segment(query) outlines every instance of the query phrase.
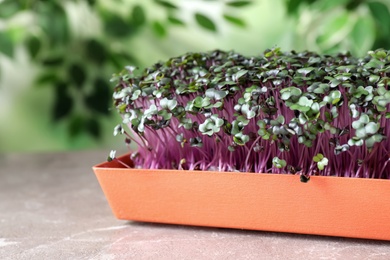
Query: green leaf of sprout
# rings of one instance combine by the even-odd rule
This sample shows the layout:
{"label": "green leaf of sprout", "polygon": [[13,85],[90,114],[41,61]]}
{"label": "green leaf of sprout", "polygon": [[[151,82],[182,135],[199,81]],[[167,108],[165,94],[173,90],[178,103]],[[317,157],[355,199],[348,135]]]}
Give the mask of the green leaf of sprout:
{"label": "green leaf of sprout", "polygon": [[317,163],[317,166],[319,170],[324,170],[325,166],[327,166],[329,161],[328,160],[327,158],[322,155],[324,154],[318,153],[317,155],[313,157],[313,161]]}
{"label": "green leaf of sprout", "polygon": [[217,100],[220,100],[226,97],[227,93],[227,91],[214,89],[207,89],[205,93],[206,97]]}
{"label": "green leaf of sprout", "polygon": [[244,134],[241,132],[237,133],[237,134],[233,136],[233,140],[235,144],[242,146],[249,141],[249,136]]}
{"label": "green leaf of sprout", "polygon": [[313,161],[318,163],[319,162],[324,158],[323,154],[319,153],[313,157]]}
{"label": "green leaf of sprout", "polygon": [[274,157],[272,160],[273,165],[278,168],[284,168],[287,164],[285,160],[281,159],[277,158],[279,157]]}
{"label": "green leaf of sprout", "polygon": [[248,73],[248,70],[241,70],[239,71],[235,74],[234,75],[233,79],[236,80],[238,80],[242,77]]}

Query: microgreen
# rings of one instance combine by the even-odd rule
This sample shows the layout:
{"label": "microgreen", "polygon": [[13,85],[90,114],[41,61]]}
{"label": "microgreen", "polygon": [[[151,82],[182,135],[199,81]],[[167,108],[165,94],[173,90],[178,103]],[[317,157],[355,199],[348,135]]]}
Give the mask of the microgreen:
{"label": "microgreen", "polygon": [[[112,81],[116,84],[113,95],[114,105],[124,121],[114,129],[114,134],[125,135],[126,144],[135,143],[139,146],[133,159],[135,167],[169,169],[210,170],[292,174],[299,173],[303,182],[307,182],[312,175],[379,178],[390,179],[390,86],[390,52],[385,50],[371,51],[366,57],[358,58],[346,54],[328,55],[323,56],[312,52],[283,52],[278,48],[265,50],[263,55],[247,57],[234,52],[215,51],[204,53],[190,53],[154,64],[135,76],[135,68],[125,70],[114,76]],[[115,159],[115,153],[111,153],[110,160]],[[127,132],[123,126],[128,125]]]}

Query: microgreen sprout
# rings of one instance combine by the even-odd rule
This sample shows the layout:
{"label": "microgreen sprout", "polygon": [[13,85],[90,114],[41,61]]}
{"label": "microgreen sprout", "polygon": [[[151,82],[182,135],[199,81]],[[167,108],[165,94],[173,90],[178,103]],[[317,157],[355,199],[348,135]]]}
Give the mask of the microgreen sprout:
{"label": "microgreen sprout", "polygon": [[317,163],[317,166],[319,170],[324,170],[325,166],[329,165],[328,164],[329,159],[325,158],[323,154],[320,153],[318,154],[313,157],[313,161]]}
{"label": "microgreen sprout", "polygon": [[109,155],[107,159],[108,162],[109,160],[109,162],[115,159],[116,157],[116,151],[115,150],[111,150]]}

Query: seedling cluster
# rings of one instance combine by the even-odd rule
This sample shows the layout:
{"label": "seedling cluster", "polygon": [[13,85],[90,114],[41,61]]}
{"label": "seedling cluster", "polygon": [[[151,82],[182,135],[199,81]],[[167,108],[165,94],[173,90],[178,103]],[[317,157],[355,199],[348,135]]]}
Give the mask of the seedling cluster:
{"label": "seedling cluster", "polygon": [[[129,67],[112,78],[116,85],[113,96],[115,106],[124,121],[115,128],[114,134],[125,134],[127,143],[136,142],[139,148],[131,156],[136,166],[144,168],[229,171],[267,173],[301,174],[305,181],[311,175],[377,178],[390,178],[390,121],[390,52],[385,50],[370,51],[365,58],[357,58],[348,54],[322,55],[311,52],[283,52],[277,47],[255,57],[246,57],[235,52],[214,51],[205,53],[190,53],[155,64],[137,75],[134,67]],[[130,131],[125,131],[123,125],[127,125]],[[113,154],[109,159],[115,159]]]}

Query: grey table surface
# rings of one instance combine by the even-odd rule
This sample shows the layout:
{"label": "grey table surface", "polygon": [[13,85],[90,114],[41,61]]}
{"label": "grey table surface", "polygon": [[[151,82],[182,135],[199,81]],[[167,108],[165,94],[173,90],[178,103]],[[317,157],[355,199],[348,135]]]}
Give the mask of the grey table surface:
{"label": "grey table surface", "polygon": [[0,259],[211,259],[390,259],[390,242],[292,234],[252,231],[140,223],[115,219],[92,171],[91,167],[105,159],[108,151],[84,151],[76,152],[28,154],[0,154]]}

